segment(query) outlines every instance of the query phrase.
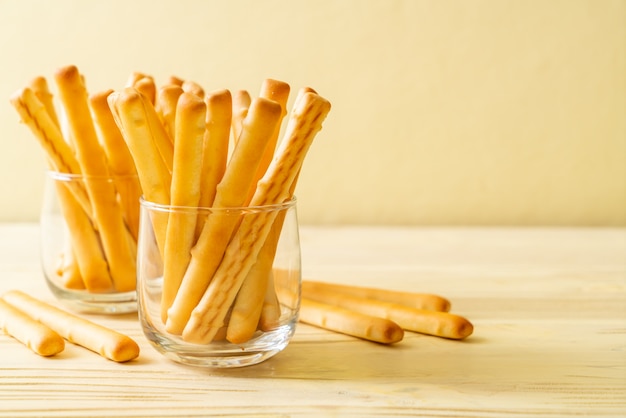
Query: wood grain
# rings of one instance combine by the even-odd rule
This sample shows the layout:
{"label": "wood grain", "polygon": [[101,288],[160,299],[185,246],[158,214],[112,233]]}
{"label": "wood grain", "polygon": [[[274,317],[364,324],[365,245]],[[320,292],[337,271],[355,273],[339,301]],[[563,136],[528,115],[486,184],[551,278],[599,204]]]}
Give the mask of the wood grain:
{"label": "wood grain", "polygon": [[[261,365],[235,370],[205,370],[177,365],[158,354],[143,336],[135,315],[88,317],[132,337],[141,345],[141,357],[124,365],[107,361],[71,343],[55,358],[40,358],[9,337],[0,334],[0,417],[135,416],[188,416],[227,415],[258,416],[394,416],[497,417],[621,417],[626,414],[626,229],[541,229],[339,228],[301,227],[304,276],[318,280],[440,294],[450,299],[453,311],[468,317],[475,325],[474,335],[464,341],[453,341],[407,332],[402,342],[388,347],[301,324],[287,350]],[[38,229],[36,224],[0,224],[0,292],[18,288],[55,304],[45,285],[38,263]]]}

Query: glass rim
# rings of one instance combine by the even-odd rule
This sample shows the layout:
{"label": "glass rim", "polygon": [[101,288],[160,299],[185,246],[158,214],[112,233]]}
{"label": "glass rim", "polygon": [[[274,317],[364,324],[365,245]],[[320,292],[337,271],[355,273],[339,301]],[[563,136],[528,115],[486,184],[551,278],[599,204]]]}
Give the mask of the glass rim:
{"label": "glass rim", "polygon": [[108,181],[118,179],[129,179],[136,178],[139,176],[135,174],[125,174],[117,175],[113,174],[107,175],[92,175],[81,173],[72,173],[62,172],[54,170],[46,170],[46,176],[54,180],[65,181],[73,181],[96,180],[106,180]]}
{"label": "glass rim", "polygon": [[271,204],[263,205],[237,206],[225,207],[219,207],[187,206],[181,206],[166,204],[162,204],[146,200],[144,196],[141,196],[139,200],[141,207],[154,212],[221,212],[225,213],[232,212],[269,212],[287,210],[295,206],[297,201],[296,196],[292,196],[283,202]]}

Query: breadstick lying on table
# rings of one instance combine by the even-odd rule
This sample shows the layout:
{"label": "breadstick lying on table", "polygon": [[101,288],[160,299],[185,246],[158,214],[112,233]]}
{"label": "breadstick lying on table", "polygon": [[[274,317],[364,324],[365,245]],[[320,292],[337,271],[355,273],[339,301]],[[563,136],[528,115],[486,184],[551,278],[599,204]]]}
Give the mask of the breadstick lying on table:
{"label": "breadstick lying on table", "polygon": [[408,307],[400,304],[380,301],[328,290],[308,288],[302,291],[302,297],[373,316],[389,319],[395,322],[406,330],[451,339],[464,339],[473,333],[473,325],[464,317],[445,312],[432,311]]}
{"label": "breadstick lying on table", "polygon": [[22,343],[35,353],[45,357],[52,356],[59,353],[65,349],[65,342],[63,338],[54,331],[33,319],[1,298],[0,299],[0,329]]}
{"label": "breadstick lying on table", "polygon": [[139,347],[136,342],[129,337],[113,330],[67,312],[32,297],[20,291],[13,290],[5,293],[2,297],[6,302],[37,321],[45,325],[69,341],[93,351],[106,358],[116,362],[127,362],[139,356]]}
{"label": "breadstick lying on table", "polygon": [[398,342],[402,340],[404,335],[404,330],[397,324],[390,320],[367,315],[324,303],[302,298],[299,315],[299,320],[305,323],[333,331],[379,343],[390,344]]}
{"label": "breadstick lying on table", "polygon": [[382,301],[395,303],[419,309],[448,312],[451,305],[448,300],[440,296],[431,294],[407,292],[357,286],[346,285],[333,283],[308,280],[302,281],[303,292],[328,291],[343,293],[354,296]]}

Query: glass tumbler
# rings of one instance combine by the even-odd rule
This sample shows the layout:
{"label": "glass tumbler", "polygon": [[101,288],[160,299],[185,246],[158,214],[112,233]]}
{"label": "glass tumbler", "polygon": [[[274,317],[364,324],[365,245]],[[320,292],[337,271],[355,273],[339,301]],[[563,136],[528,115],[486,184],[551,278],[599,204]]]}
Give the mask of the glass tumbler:
{"label": "glass tumbler", "polygon": [[295,331],[300,303],[301,265],[299,234],[295,198],[281,204],[265,206],[234,208],[199,208],[164,206],[142,200],[138,246],[138,277],[139,317],[145,336],[160,353],[171,360],[188,365],[218,368],[249,366],[270,358],[286,348]]}
{"label": "glass tumbler", "polygon": [[137,176],[88,176],[50,171],[46,176],[40,222],[41,261],[46,283],[57,299],[74,310],[92,313],[124,313],[137,311],[136,281],[137,239],[139,220],[139,200],[141,192]]}

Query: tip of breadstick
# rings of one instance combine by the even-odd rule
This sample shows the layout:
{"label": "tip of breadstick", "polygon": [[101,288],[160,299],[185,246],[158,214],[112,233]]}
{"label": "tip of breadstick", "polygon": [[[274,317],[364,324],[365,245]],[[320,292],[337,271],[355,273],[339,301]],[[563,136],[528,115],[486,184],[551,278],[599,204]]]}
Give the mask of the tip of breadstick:
{"label": "tip of breadstick", "polygon": [[166,84],[171,84],[181,86],[184,82],[184,80],[174,75],[171,75],[167,80]]}
{"label": "tip of breadstick", "polygon": [[123,335],[119,339],[116,344],[112,349],[110,353],[105,353],[106,357],[116,362],[127,362],[132,360],[138,357],[140,353],[140,349],[138,345],[134,340],[127,336]]}
{"label": "tip of breadstick", "polygon": [[48,91],[48,85],[47,80],[45,77],[41,76],[37,76],[30,80],[30,81],[28,85],[32,88],[41,91]]}
{"label": "tip of breadstick", "polygon": [[290,85],[283,81],[268,78],[264,80],[262,84],[260,96],[269,98],[275,100],[278,98],[280,98],[288,96],[290,92]]}
{"label": "tip of breadstick", "polygon": [[179,96],[177,105],[179,108],[190,109],[194,109],[199,110],[205,108],[205,104],[204,100],[195,94],[190,92],[184,92]]}
{"label": "tip of breadstick", "polygon": [[231,92],[227,89],[221,89],[208,93],[205,99],[208,104],[222,104],[227,102],[230,105],[232,101],[232,96]]}
{"label": "tip of breadstick", "polygon": [[114,89],[108,89],[106,90],[94,93],[89,95],[89,102],[93,104],[99,104],[106,103],[108,99],[109,96],[114,93]]}
{"label": "tip of breadstick", "polygon": [[54,75],[56,80],[66,80],[79,79],[81,78],[80,73],[76,65],[67,65],[69,66],[64,66],[56,70]]}
{"label": "tip of breadstick", "polygon": [[281,106],[276,102],[272,100],[261,97],[257,97],[252,100],[249,111],[249,114],[253,114],[256,112],[267,112],[267,114],[280,114],[282,110]]}

